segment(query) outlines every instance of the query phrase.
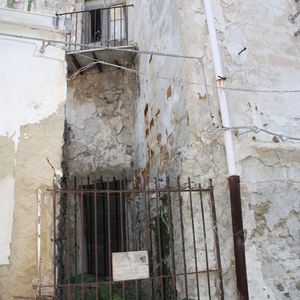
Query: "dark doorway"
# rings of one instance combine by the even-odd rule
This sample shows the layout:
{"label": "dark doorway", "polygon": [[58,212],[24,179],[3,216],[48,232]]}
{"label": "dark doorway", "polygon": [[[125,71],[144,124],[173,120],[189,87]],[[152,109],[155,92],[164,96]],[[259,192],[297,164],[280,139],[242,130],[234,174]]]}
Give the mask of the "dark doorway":
{"label": "dark doorway", "polygon": [[[84,186],[84,189],[98,191],[93,193],[84,194],[83,201],[83,219],[85,238],[85,243],[87,262],[87,273],[95,275],[98,273],[98,278],[102,280],[110,280],[109,275],[111,273],[109,269],[109,253],[122,251],[122,244],[125,245],[125,225],[123,220],[125,220],[125,208],[124,201],[121,201],[120,192],[120,181],[104,182],[99,182],[95,184]],[[110,191],[109,193],[105,192],[106,190]],[[116,193],[111,192],[116,190]]]}
{"label": "dark doorway", "polygon": [[108,17],[108,13],[107,11],[98,9],[99,10],[93,10],[89,12],[90,14],[90,42],[93,43],[100,42],[102,38],[103,40],[103,35],[107,35]]}

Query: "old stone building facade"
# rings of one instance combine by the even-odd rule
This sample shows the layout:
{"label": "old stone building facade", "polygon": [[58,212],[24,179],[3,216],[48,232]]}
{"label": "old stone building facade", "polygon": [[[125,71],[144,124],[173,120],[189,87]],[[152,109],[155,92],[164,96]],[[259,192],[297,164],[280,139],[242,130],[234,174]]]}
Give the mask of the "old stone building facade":
{"label": "old stone building facade", "polygon": [[[107,177],[126,177],[138,184],[140,176],[152,179],[170,176],[171,184],[175,184],[178,175],[184,184],[189,176],[193,182],[208,185],[210,177],[213,181],[218,225],[225,299],[238,299],[236,260],[232,229],[232,215],[228,179],[229,175],[240,175],[240,181],[249,299],[298,299],[300,295],[300,260],[299,205],[300,157],[299,52],[300,4],[296,1],[270,0],[266,1],[138,0],[127,1],[99,0],[8,1],[2,0],[0,4],[0,50],[2,61],[0,132],[0,201],[1,207],[0,230],[0,299],[33,299],[38,293],[38,284],[52,285],[53,262],[52,213],[53,184],[59,188],[63,177],[101,174]],[[76,22],[84,23],[84,18],[56,14],[104,8],[121,4],[129,6],[126,15],[128,30],[118,26],[117,34],[124,33],[126,48],[121,44],[107,45],[89,61],[87,57],[93,48],[101,48],[100,41],[94,38],[84,52],[79,53],[76,44],[87,43],[81,35],[87,29],[83,24],[73,35]],[[228,168],[228,153],[224,134],[232,133],[236,173],[232,174]],[[209,20],[209,13],[214,22],[223,74],[217,73],[215,52]],[[184,218],[187,250],[192,248],[190,219],[188,213],[189,205],[183,196]],[[231,125],[229,129],[225,129],[223,110],[219,101],[226,94]],[[177,280],[178,298],[184,299],[184,284]],[[210,299],[206,290],[200,299]],[[201,219],[195,221],[196,229],[201,226]],[[211,299],[221,299],[215,291]],[[52,289],[45,291],[45,296],[51,296]],[[197,299],[197,295],[192,292],[189,299]],[[175,232],[180,220],[175,218]],[[177,261],[178,269],[183,268],[182,262]],[[223,83],[226,89],[217,89]],[[212,11],[207,6],[208,2],[212,4]],[[120,50],[107,50],[108,46]]]}

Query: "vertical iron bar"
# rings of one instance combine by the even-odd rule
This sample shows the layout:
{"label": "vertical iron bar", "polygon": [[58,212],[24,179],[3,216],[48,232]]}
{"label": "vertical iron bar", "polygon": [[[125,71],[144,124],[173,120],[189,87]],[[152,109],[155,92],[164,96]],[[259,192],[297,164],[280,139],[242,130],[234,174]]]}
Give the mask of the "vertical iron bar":
{"label": "vertical iron bar", "polygon": [[113,299],[112,296],[112,262],[111,243],[111,233],[110,207],[110,183],[108,178],[107,180],[107,216],[108,234],[108,252],[109,272],[109,299]]}
{"label": "vertical iron bar", "polygon": [[[138,250],[137,241],[137,236],[136,219],[136,215],[135,208],[136,210],[135,200],[136,194],[134,189],[132,189],[132,199],[131,203],[132,217],[132,221],[133,239],[133,250],[136,251]],[[135,280],[136,299],[137,300],[138,298],[138,282],[139,281]]]}
{"label": "vertical iron bar", "polygon": [[56,280],[57,282],[56,273],[57,266],[56,251],[57,236],[56,231],[56,197],[57,189],[55,185],[54,184],[53,193],[53,222],[54,226],[53,231],[53,236],[54,240],[53,241],[53,254],[54,268],[53,272],[54,290],[54,295],[56,295]]}
{"label": "vertical iron bar", "polygon": [[111,9],[107,9],[107,33],[106,38],[107,36],[106,45],[106,46],[110,46],[110,37],[112,29],[111,26],[112,28],[111,23]]}
{"label": "vertical iron bar", "polygon": [[170,184],[169,177],[166,178],[167,190],[167,194],[168,210],[170,226],[170,230],[171,234],[170,238],[171,258],[172,278],[172,279],[173,285],[172,283],[173,289],[173,298],[176,299],[177,299],[176,279],[175,257],[174,237],[173,217],[172,212],[172,207],[170,191]]}
{"label": "vertical iron bar", "polygon": [[118,196],[121,194],[117,193],[118,187],[118,182],[114,176],[113,180],[114,184],[114,190],[117,191],[113,194],[114,196],[114,202],[115,210],[116,228],[116,233],[115,231],[116,237],[116,250],[119,251],[120,251],[120,231],[119,214],[118,216],[119,209],[119,205]]}
{"label": "vertical iron bar", "polygon": [[82,179],[81,177],[80,184],[80,207],[81,229],[81,296],[82,300],[84,300],[85,296],[84,298],[84,215],[83,210],[84,212],[83,197],[83,184]]}
{"label": "vertical iron bar", "polygon": [[93,25],[92,16],[93,18],[92,12],[88,12],[89,24],[90,24],[89,29],[89,44],[93,43]]}
{"label": "vertical iron bar", "polygon": [[161,241],[161,236],[160,217],[160,196],[160,192],[158,192],[158,188],[157,179],[155,179],[155,186],[156,202],[157,218],[156,216],[157,226],[157,239],[159,255],[159,264],[160,274],[160,278],[161,294],[163,300],[164,298],[164,291],[163,266],[162,256]]}
{"label": "vertical iron bar", "polygon": [[199,282],[198,266],[197,257],[197,250],[195,232],[194,216],[193,207],[193,202],[192,197],[191,186],[190,177],[188,177],[189,198],[191,215],[192,227],[193,242],[194,252],[195,266],[196,276],[197,290],[197,294],[198,300],[200,299]]}
{"label": "vertical iron bar", "polygon": [[[70,277],[70,238],[70,194],[68,190],[67,192],[67,200],[66,198],[67,203],[66,208],[67,206],[67,256],[66,260],[67,268],[67,296],[68,300],[71,300]],[[69,184],[68,185],[69,187]]]}
{"label": "vertical iron bar", "polygon": [[[84,11],[81,15],[81,26],[80,24],[81,33],[80,31],[81,37],[81,44],[84,44],[84,36],[85,32],[84,31],[85,17],[85,13]],[[79,46],[79,50],[82,50],[81,46]],[[76,49],[77,51],[77,48]]]}
{"label": "vertical iron bar", "polygon": [[[124,223],[123,212],[123,192],[124,191],[120,192],[120,219],[121,235],[120,233],[121,237],[121,251],[124,252],[124,234],[123,229],[124,231],[123,225],[124,227],[123,221]],[[123,190],[124,190],[124,183],[123,179],[120,183],[120,189]]]}
{"label": "vertical iron bar", "polygon": [[[78,30],[77,32],[78,22],[78,13],[76,13],[75,18],[75,45],[76,43],[77,45],[77,34]],[[76,51],[76,44],[75,47],[74,51],[75,49]]]}
{"label": "vertical iron bar", "polygon": [[178,191],[179,203],[180,217],[180,221],[182,240],[182,245],[183,259],[184,273],[185,291],[186,299],[189,299],[188,292],[187,272],[186,259],[185,246],[184,227],[183,219],[182,204],[183,206],[182,201],[181,193],[180,180],[178,176],[177,179],[177,183]]}
{"label": "vertical iron bar", "polygon": [[116,44],[116,36],[115,38],[116,32],[116,16],[115,12],[116,8],[113,8],[114,14],[114,47]]}
{"label": "vertical iron bar", "polygon": [[[88,271],[91,270],[90,272],[94,271],[93,270],[93,252],[94,250],[92,246],[93,238],[93,214],[92,207],[93,201],[92,197],[93,195],[87,191],[85,199],[86,205],[85,209],[87,216],[87,224],[88,246],[87,251],[88,267]],[[91,191],[92,189],[90,185],[90,179],[88,175],[87,180],[87,186],[84,188]]]}
{"label": "vertical iron bar", "polygon": [[122,47],[123,43],[123,7],[121,7],[120,10],[120,23],[121,21],[120,28],[120,40],[121,42],[120,44]]}
{"label": "vertical iron bar", "polygon": [[[143,191],[144,199],[144,203],[145,223],[145,239],[146,249],[147,249],[149,253],[148,257],[149,259],[149,263],[150,277],[152,276],[151,274],[153,266],[152,263],[152,249],[150,219],[150,214],[149,199],[148,197],[145,179],[144,178],[142,187]],[[152,291],[153,287],[152,285],[152,281],[149,277],[148,282],[148,298],[152,299],[151,295],[153,294]]]}
{"label": "vertical iron bar", "polygon": [[94,180],[94,225],[95,229],[94,227],[95,250],[95,267],[96,283],[95,287],[96,291],[96,300],[98,300],[98,226],[97,217],[98,213],[97,198],[97,178],[95,175]]}
{"label": "vertical iron bar", "polygon": [[96,15],[97,11],[96,10],[92,11],[94,12],[94,25],[93,23],[94,27],[93,25],[94,29],[94,33],[93,31],[94,35],[94,38],[93,36],[94,42],[94,46],[96,43],[96,28],[97,30],[96,25]]}
{"label": "vertical iron bar", "polygon": [[[65,47],[67,47],[68,39],[68,34],[65,34],[65,43],[66,41]],[[64,15],[63,18],[64,18],[64,22],[66,22],[67,16],[68,15]]]}
{"label": "vertical iron bar", "polygon": [[135,296],[136,300],[140,299],[139,298],[138,287],[138,280],[135,280],[135,286],[136,294],[136,298]]}
{"label": "vertical iron bar", "polygon": [[102,44],[102,10],[100,10],[99,13],[99,40],[101,46]]}
{"label": "vertical iron bar", "polygon": [[[130,233],[130,227],[129,212],[130,208],[127,200],[125,203],[126,204],[125,209],[126,213],[125,215],[126,221],[125,219],[126,225],[126,227],[125,225],[127,239],[126,240],[126,251],[132,250],[131,249],[130,242],[131,238]],[[128,191],[128,182],[126,177],[125,179],[125,186],[127,193]]]}
{"label": "vertical iron bar", "polygon": [[[73,27],[73,14],[70,14],[71,18],[71,27],[72,25],[70,32],[69,39],[69,43],[73,42],[72,41]],[[69,44],[69,52],[71,49],[71,44]]]}
{"label": "vertical iron bar", "polygon": [[220,292],[221,300],[224,300],[224,289],[223,284],[222,267],[221,263],[220,246],[218,232],[217,218],[216,213],[216,209],[215,204],[213,187],[212,183],[212,179],[210,179],[210,186],[209,184],[210,192],[210,196],[211,210],[213,221],[213,226],[215,242],[216,246],[217,262],[218,271],[220,288]]}
{"label": "vertical iron bar", "polygon": [[[124,191],[120,192],[120,216],[121,238],[121,252],[124,252],[124,236],[123,229],[124,231],[123,225],[124,227],[123,212],[123,192]],[[122,281],[122,291],[123,299],[126,299],[125,290],[125,281]],[[123,179],[120,183],[120,189],[123,190],[125,189],[124,185],[124,181]]]}
{"label": "vertical iron bar", "polygon": [[[150,276],[154,276],[154,265],[153,261],[155,260],[153,256],[154,254],[153,247],[152,249],[153,244],[152,235],[151,224],[152,226],[151,219],[151,207],[149,193],[150,188],[149,186],[150,182],[149,178],[145,179],[144,177],[142,181],[147,182],[147,187],[148,193],[146,190],[147,213],[146,211],[147,215],[148,213],[149,229],[148,227],[149,233],[149,257],[149,262],[150,272]],[[155,281],[151,279],[151,290],[152,296],[155,295]],[[146,185],[145,183],[145,187],[146,189]]]}
{"label": "vertical iron bar", "polygon": [[128,7],[125,8],[126,12],[126,22],[125,20],[126,24],[125,26],[126,30],[126,38],[127,42],[126,45],[130,44],[129,43],[128,30]]}
{"label": "vertical iron bar", "polygon": [[135,209],[135,196],[136,198],[135,192],[136,191],[132,190],[131,208],[132,214],[132,226],[133,242],[133,250],[137,251],[137,231],[136,226]]}
{"label": "vertical iron bar", "polygon": [[[104,232],[103,237],[103,246],[104,260],[107,254],[107,243],[108,239],[107,230],[107,216],[105,212],[107,209],[107,201],[105,197],[106,194],[102,194],[103,198],[102,204],[103,206],[103,212],[102,216],[103,216],[102,220],[103,232]],[[107,266],[107,262],[105,259],[103,266],[104,264],[104,273],[105,275],[108,274]],[[105,190],[104,189],[104,184],[102,176],[100,178],[100,183],[101,189]],[[107,235],[107,239],[106,237]]]}
{"label": "vertical iron bar", "polygon": [[78,246],[77,233],[77,223],[78,219],[77,212],[78,207],[77,202],[77,193],[76,188],[77,190],[77,180],[75,175],[74,178],[74,182],[73,180],[74,189],[75,193],[74,191],[74,248],[75,254],[74,252],[75,262],[75,275],[77,275],[78,271],[78,264],[77,259],[78,255],[77,250]]}
{"label": "vertical iron bar", "polygon": [[202,188],[200,184],[199,186],[200,192],[200,200],[201,208],[202,220],[203,230],[205,249],[206,267],[207,271],[206,269],[208,287],[209,299],[211,299],[211,294],[210,279],[209,268],[208,253],[207,246],[206,229],[205,220],[203,204]]}

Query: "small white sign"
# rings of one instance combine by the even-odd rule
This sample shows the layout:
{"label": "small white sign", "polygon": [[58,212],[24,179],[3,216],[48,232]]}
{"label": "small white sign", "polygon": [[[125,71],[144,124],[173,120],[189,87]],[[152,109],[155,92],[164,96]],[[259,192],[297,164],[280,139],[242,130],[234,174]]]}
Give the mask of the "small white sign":
{"label": "small white sign", "polygon": [[124,252],[112,253],[113,281],[121,281],[141,279],[149,278],[149,272],[148,251],[132,251],[130,252]]}

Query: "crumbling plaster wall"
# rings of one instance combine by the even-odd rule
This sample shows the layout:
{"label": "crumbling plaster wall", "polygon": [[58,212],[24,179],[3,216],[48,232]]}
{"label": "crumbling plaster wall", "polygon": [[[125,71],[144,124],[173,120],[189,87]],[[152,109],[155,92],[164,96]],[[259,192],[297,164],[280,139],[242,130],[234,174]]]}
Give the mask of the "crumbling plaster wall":
{"label": "crumbling plaster wall", "polygon": [[[175,155],[171,155],[171,151],[175,154],[177,150],[186,139],[182,133],[183,142],[174,138],[184,125],[187,119],[185,107],[185,100],[182,96],[182,90],[181,86],[175,85],[172,79],[180,78],[182,69],[182,63],[180,59],[146,55],[139,55],[140,87],[140,93],[136,111],[135,134],[135,142],[136,150],[135,163],[136,174],[146,176],[155,177],[160,175],[167,171],[170,159],[173,159]],[[145,2],[136,1],[134,9],[134,20],[129,19],[132,26],[129,29],[133,36],[133,40],[139,45],[140,49],[149,49],[154,51],[163,52],[181,53],[181,41],[180,34],[179,17],[176,4],[170,1],[165,1],[162,5],[159,1]],[[172,78],[165,80],[157,77],[163,77]]]}
{"label": "crumbling plaster wall", "polygon": [[[5,300],[16,299],[32,299],[38,278],[37,215],[38,194],[42,202],[44,219],[42,226],[45,236],[49,238],[51,223],[52,195],[46,190],[52,187],[54,172],[45,159],[48,158],[59,175],[61,167],[64,123],[64,104],[66,97],[66,83],[65,74],[66,68],[63,50],[51,47],[47,47],[44,52],[40,50],[43,43],[12,38],[1,37],[1,46],[0,51],[2,59],[1,72],[2,72],[0,97],[2,106],[0,120],[0,202],[1,212],[0,237],[0,298]],[[0,16],[1,32],[60,40],[64,40],[64,33],[52,27],[53,21],[52,17],[48,16],[0,9]],[[51,265],[52,245],[43,241],[40,250],[44,264],[44,282],[49,283],[49,275],[52,269]],[[37,26],[32,20],[37,21],[45,26]]]}
{"label": "crumbling plaster wall", "polygon": [[[135,153],[135,163],[136,175],[158,177],[166,174],[171,176],[172,184],[176,183],[176,176],[181,176],[182,183],[186,183],[188,175],[195,182],[206,184],[209,177],[213,178],[214,182],[217,202],[217,209],[220,231],[224,281],[226,287],[225,291],[227,299],[233,299],[235,294],[235,278],[232,260],[233,256],[231,230],[229,199],[227,195],[226,174],[226,162],[221,137],[209,137],[203,133],[210,124],[208,100],[203,82],[202,68],[199,60],[140,55],[139,61],[140,81],[140,95],[136,112],[135,137],[136,144]],[[134,9],[135,18],[133,31],[134,39],[141,49],[201,57],[210,57],[205,19],[201,2],[179,1],[143,1],[136,1]],[[193,244],[192,246],[190,215],[188,207],[188,199],[184,197],[184,215],[186,246],[187,254],[193,258]],[[176,263],[177,270],[183,269],[180,248],[177,243],[178,259]],[[196,297],[194,278],[190,278],[190,297]],[[184,298],[184,287],[181,281],[177,281],[180,298]],[[211,65],[207,63],[206,72],[207,80],[212,78],[212,72]],[[196,221],[196,232],[201,233],[200,219]],[[193,269],[193,259],[188,259],[188,269]],[[205,286],[201,289],[201,294],[204,298],[207,290]],[[205,269],[202,257],[197,264]],[[211,103],[217,113],[217,101]],[[215,98],[214,91],[210,90],[210,97]],[[179,225],[179,220],[174,220],[175,227]],[[181,237],[177,235],[175,240],[179,242]],[[186,82],[199,82],[201,84],[191,84]],[[179,233],[181,229],[177,228],[174,233]]]}
{"label": "crumbling plaster wall", "polygon": [[132,177],[133,153],[133,143],[132,136],[134,120],[133,116],[135,107],[137,88],[137,79],[135,74],[123,72],[122,70],[111,69],[101,72],[96,68],[84,74],[83,74],[72,80],[68,80],[68,99],[66,107],[66,130],[65,161],[66,171],[71,175],[90,175],[94,173],[101,174],[104,176],[125,176]]}
{"label": "crumbling plaster wall", "polygon": [[[211,123],[208,106],[209,97],[216,124],[220,125],[218,102],[215,88],[209,86],[207,96],[200,66],[192,61],[140,55],[139,70],[151,76],[140,75],[140,95],[136,119],[136,174],[158,176],[164,173],[181,176],[184,180],[186,176],[205,178],[212,177],[215,183],[218,216],[221,224],[220,233],[226,295],[231,300],[234,296],[234,271],[232,267],[233,250],[231,240],[230,209],[226,178],[227,170],[221,130],[210,136],[206,130]],[[241,176],[248,269],[250,299],[278,299],[299,297],[299,233],[296,229],[299,225],[299,142],[283,142],[271,135],[253,133],[241,135],[234,130],[235,151]],[[288,22],[288,16],[296,11],[297,5],[292,1],[247,2],[219,1],[214,4],[215,17],[225,74],[228,86],[281,90],[296,89],[299,69],[299,45],[294,34],[298,27]],[[135,20],[134,39],[141,49],[203,56],[206,78],[209,84],[215,85],[210,49],[205,21],[205,15],[202,2],[181,1],[176,3],[152,1],[145,3],[135,3]],[[233,126],[255,125],[277,132],[299,137],[299,109],[297,93],[263,93],[228,91],[229,105]],[[158,79],[158,75],[175,79],[170,81]],[[201,84],[188,84],[195,81]],[[246,46],[246,51],[239,53]]]}
{"label": "crumbling plaster wall", "polygon": [[[244,226],[246,234],[246,253],[248,272],[250,299],[299,299],[299,229],[299,190],[299,143],[291,140],[283,141],[273,135],[249,133],[240,136],[236,130],[235,148],[241,176],[244,220]],[[300,23],[291,24],[288,19],[289,15],[295,13],[300,6],[293,1],[282,1],[253,1],[249,2],[233,1],[219,1],[215,6],[217,31],[223,58],[223,63],[228,86],[265,90],[292,90],[297,89],[300,63],[299,56],[299,40],[294,35]],[[299,123],[300,107],[298,103],[299,97],[297,93],[264,93],[227,91],[233,126],[254,125],[279,133],[299,137]],[[239,54],[244,47],[248,48]]]}
{"label": "crumbling plaster wall", "polygon": [[[96,67],[95,70],[86,72],[86,73],[76,77],[76,79],[68,81],[68,99],[66,107],[66,123],[64,155],[64,161],[65,171],[70,175],[84,175],[91,174],[96,172],[106,176],[122,175],[132,177],[133,152],[132,137],[134,118],[134,108],[137,90],[137,80],[135,75],[123,72],[116,69],[107,70],[101,74]],[[56,1],[43,1],[33,0],[31,6],[31,10],[44,13],[68,12],[83,9],[84,5],[84,0]],[[21,1],[13,1],[12,7],[21,10],[27,10],[28,6],[28,1],[19,0]],[[102,1],[98,1],[99,5],[116,3],[116,1]],[[2,1],[0,5],[7,7],[6,1]]]}
{"label": "crumbling plaster wall", "polygon": [[[299,188],[300,171],[299,164],[300,142],[290,140],[282,141],[273,135],[249,133],[239,136],[237,132],[233,132],[238,135],[235,139],[235,149],[241,175],[244,221],[246,236],[246,253],[248,272],[250,299],[296,299],[300,297],[299,282],[300,267],[299,252],[300,241],[299,222],[300,197]],[[265,90],[293,90],[299,88],[299,38],[293,35],[299,29],[300,19],[294,25],[288,21],[289,15],[294,14],[300,7],[295,1],[224,1],[216,3],[215,8],[218,34],[228,86],[242,87]],[[300,117],[299,93],[262,93],[227,91],[233,126],[256,125],[271,131],[291,136],[299,137]],[[248,48],[239,54],[244,47]]]}

